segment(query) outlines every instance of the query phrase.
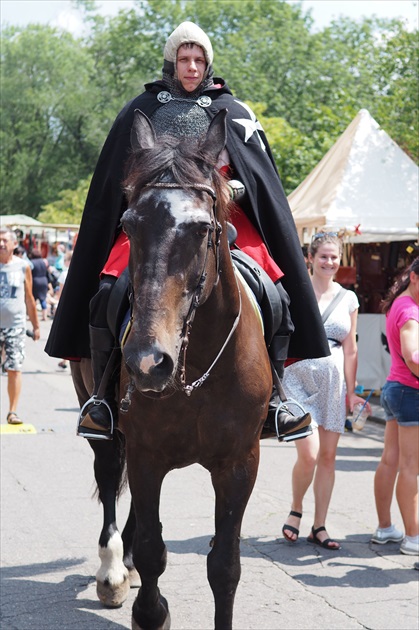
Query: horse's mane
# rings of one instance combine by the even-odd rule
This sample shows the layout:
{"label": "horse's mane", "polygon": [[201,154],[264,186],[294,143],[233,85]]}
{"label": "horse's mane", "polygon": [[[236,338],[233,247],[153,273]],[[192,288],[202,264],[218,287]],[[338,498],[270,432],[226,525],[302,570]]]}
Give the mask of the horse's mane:
{"label": "horse's mane", "polygon": [[132,151],[126,165],[126,176],[123,185],[129,201],[138,197],[141,191],[146,185],[155,183],[159,181],[173,182],[186,187],[197,184],[208,184],[208,179],[214,189],[217,197],[217,213],[220,220],[228,220],[228,201],[229,196],[226,190],[226,178],[218,169],[216,165],[202,149],[199,140],[181,139],[165,135],[158,138],[153,148],[142,149],[141,151]]}

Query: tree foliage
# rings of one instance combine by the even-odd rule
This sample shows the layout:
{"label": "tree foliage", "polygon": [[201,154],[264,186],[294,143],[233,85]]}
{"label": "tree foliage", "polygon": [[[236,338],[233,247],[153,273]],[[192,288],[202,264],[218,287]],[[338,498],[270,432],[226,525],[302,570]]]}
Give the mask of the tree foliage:
{"label": "tree foliage", "polygon": [[227,2],[223,0],[136,0],[134,9],[122,10],[113,18],[102,18],[92,0],[76,0],[90,29],[82,39],[46,26],[32,25],[22,29],[6,28],[2,34],[1,71],[1,168],[3,213],[23,213],[35,216],[43,209],[42,217],[55,217],[61,222],[80,213],[80,196],[93,169],[102,144],[116,115],[125,103],[143,90],[143,84],[161,76],[164,43],[173,28],[186,18],[196,22],[209,34],[215,52],[214,65],[215,74],[224,77],[235,94],[254,108],[267,134],[287,195],[303,180],[362,108],[366,108],[385,130],[415,161],[419,163],[417,66],[418,62],[418,33],[409,31],[397,20],[365,19],[357,22],[342,17],[320,32],[313,32],[310,12],[304,13],[300,4],[274,0]]}
{"label": "tree foliage", "polygon": [[38,216],[38,220],[44,223],[69,224],[79,224],[81,220],[84,207],[90,183],[91,177],[79,181],[76,189],[67,189],[63,190],[58,193],[58,198],[51,203],[44,206]]}
{"label": "tree foliage", "polygon": [[89,70],[92,66],[90,55],[71,35],[42,26],[31,26],[20,32],[13,28],[2,35],[1,75],[1,157],[0,164],[2,213],[20,213],[36,216],[44,202],[52,201],[63,188],[72,187],[91,170],[97,151],[98,138],[95,132],[95,118],[91,117],[96,105],[89,79]]}

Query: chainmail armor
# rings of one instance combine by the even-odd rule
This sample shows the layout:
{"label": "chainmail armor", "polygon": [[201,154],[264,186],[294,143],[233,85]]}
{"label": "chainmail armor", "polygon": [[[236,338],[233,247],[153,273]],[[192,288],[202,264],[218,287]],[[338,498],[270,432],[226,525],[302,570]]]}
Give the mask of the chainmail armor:
{"label": "chainmail armor", "polygon": [[202,82],[198,88],[192,92],[188,92],[183,89],[179,81],[166,73],[163,73],[163,80],[167,89],[175,99],[159,106],[151,116],[151,120],[158,136],[165,134],[181,138],[184,137],[198,137],[207,132],[210,123],[210,119],[205,109],[198,104],[196,100],[209,86],[213,85],[212,78],[208,78]]}

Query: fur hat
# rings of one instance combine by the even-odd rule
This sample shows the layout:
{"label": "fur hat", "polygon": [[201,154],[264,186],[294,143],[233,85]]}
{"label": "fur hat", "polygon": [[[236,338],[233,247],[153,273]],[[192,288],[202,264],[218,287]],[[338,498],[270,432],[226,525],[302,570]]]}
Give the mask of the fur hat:
{"label": "fur hat", "polygon": [[173,68],[176,68],[177,52],[180,46],[187,43],[195,44],[199,46],[203,49],[207,63],[205,77],[208,73],[213,61],[213,51],[211,43],[205,32],[197,25],[189,21],[185,21],[178,26],[171,34],[168,39],[164,48],[164,61],[173,64]]}

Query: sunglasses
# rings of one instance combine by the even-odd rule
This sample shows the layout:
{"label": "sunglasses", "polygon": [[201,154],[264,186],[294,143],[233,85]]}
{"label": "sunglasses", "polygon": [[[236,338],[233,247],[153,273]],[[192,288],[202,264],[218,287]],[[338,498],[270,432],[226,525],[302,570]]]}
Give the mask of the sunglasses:
{"label": "sunglasses", "polygon": [[318,232],[312,237],[312,241],[321,238],[325,236],[338,237],[338,233],[336,232]]}

